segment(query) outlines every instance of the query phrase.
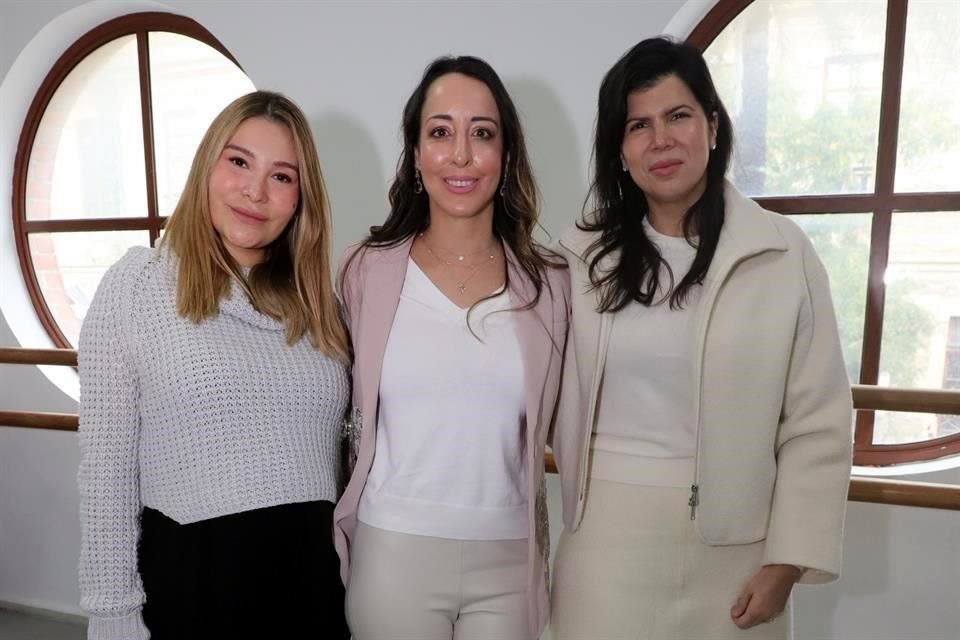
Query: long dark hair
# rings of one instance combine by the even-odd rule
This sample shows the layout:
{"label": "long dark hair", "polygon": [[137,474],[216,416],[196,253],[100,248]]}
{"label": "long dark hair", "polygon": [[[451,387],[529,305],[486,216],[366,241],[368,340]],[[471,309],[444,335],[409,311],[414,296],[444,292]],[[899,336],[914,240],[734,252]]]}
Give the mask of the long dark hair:
{"label": "long dark hair", "polygon": [[[599,93],[594,152],[594,176],[585,210],[592,210],[578,226],[585,231],[600,232],[600,236],[588,249],[590,280],[602,293],[598,311],[619,311],[633,300],[647,306],[654,303],[660,283],[660,267],[665,263],[657,247],[643,231],[642,220],[649,208],[645,194],[622,168],[621,153],[627,114],[627,98],[634,91],[650,88],[666,76],[675,75],[687,85],[708,118],[716,117],[716,148],[711,152],[706,170],[706,187],[704,193],[685,213],[682,232],[689,241],[699,235],[695,257],[688,272],[671,291],[670,308],[680,308],[693,287],[703,282],[714,255],[724,221],[724,180],[732,148],[732,124],[716,90],[702,53],[693,46],[661,37],[641,41],[620,58],[604,77]],[[601,273],[599,267],[600,260],[614,252],[619,252],[619,261],[614,269]]]}
{"label": "long dark hair", "polygon": [[429,224],[429,201],[427,191],[414,191],[415,153],[420,140],[422,111],[428,90],[434,81],[447,74],[458,73],[482,82],[491,92],[500,116],[503,145],[501,168],[503,186],[494,197],[493,233],[512,250],[521,269],[533,284],[537,295],[523,307],[530,308],[538,301],[545,281],[544,272],[547,267],[562,266],[554,254],[534,241],[532,235],[539,218],[538,194],[517,110],[500,78],[488,63],[475,56],[439,57],[427,66],[422,78],[405,105],[402,123],[403,148],[397,165],[396,176],[389,190],[390,213],[383,224],[371,227],[369,236],[363,241],[360,253],[364,248],[393,246],[426,229]]}

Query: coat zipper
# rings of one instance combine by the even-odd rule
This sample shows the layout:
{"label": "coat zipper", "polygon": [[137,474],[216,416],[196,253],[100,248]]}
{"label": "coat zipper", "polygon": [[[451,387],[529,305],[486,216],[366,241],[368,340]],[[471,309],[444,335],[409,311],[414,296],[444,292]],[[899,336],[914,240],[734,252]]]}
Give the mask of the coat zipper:
{"label": "coat zipper", "polygon": [[696,509],[699,503],[699,486],[696,484],[691,484],[691,493],[690,497],[688,501],[688,505],[690,508],[690,519],[695,521],[696,513]]}
{"label": "coat zipper", "polygon": [[699,370],[698,380],[699,386],[698,390],[699,398],[697,409],[697,426],[696,445],[694,462],[695,466],[695,475],[688,501],[691,522],[696,519],[696,510],[700,503],[700,470],[702,426],[703,382],[703,365],[705,354],[707,329],[716,303],[716,299],[719,294],[719,289],[729,276],[732,271],[746,256],[734,260],[727,266],[718,270],[722,277],[719,281],[714,282],[710,291],[705,291],[704,302],[709,303],[709,308],[705,309],[706,316],[704,320],[703,331],[699,345]]}

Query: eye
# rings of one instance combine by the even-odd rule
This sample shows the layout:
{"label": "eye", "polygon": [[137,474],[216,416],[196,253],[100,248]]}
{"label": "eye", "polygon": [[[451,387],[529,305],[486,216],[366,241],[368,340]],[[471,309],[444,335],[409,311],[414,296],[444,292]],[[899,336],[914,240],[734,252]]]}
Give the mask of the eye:
{"label": "eye", "polygon": [[634,131],[642,129],[647,127],[646,121],[640,120],[635,120],[628,124],[627,131]]}
{"label": "eye", "polygon": [[228,158],[228,162],[238,167],[242,168],[246,168],[248,165],[247,161],[242,157],[236,156]]}
{"label": "eye", "polygon": [[430,138],[443,138],[449,136],[449,131],[444,127],[438,127],[431,130],[429,134]]}
{"label": "eye", "polygon": [[482,139],[492,139],[496,137],[495,132],[488,128],[483,127],[477,128],[474,132],[474,137]]}
{"label": "eye", "polygon": [[689,113],[685,111],[678,111],[680,112],[675,112],[671,117],[672,120],[677,120],[690,117],[690,113]]}
{"label": "eye", "polygon": [[273,178],[279,182],[286,184],[291,184],[294,182],[294,178],[290,175],[285,173],[277,173],[279,174],[274,174]]}

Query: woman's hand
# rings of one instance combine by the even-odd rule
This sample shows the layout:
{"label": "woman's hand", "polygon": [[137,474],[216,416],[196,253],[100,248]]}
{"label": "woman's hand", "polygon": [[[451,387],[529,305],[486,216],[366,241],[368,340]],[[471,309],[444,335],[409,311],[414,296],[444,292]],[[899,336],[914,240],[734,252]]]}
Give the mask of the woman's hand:
{"label": "woman's hand", "polygon": [[783,613],[793,586],[799,579],[804,571],[793,565],[776,564],[763,566],[748,582],[731,610],[731,618],[740,629],[748,629],[761,623],[769,622]]}

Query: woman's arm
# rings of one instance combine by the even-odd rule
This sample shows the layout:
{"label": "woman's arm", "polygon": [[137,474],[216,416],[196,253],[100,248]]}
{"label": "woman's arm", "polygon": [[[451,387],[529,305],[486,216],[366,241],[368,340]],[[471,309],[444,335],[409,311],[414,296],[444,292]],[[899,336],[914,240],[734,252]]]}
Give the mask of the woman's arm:
{"label": "woman's arm", "polygon": [[82,542],[79,570],[82,608],[90,614],[88,637],[92,640],[103,639],[139,640],[150,637],[140,614],[145,597],[137,567],[140,510],[138,450],[139,430],[138,387],[129,349],[131,339],[125,317],[131,310],[131,303],[134,254],[129,254],[108,271],[101,283],[85,318],[79,341],[79,363],[81,388],[79,441],[82,457],[78,477]]}
{"label": "woman's arm", "polygon": [[799,319],[789,367],[777,440],[777,477],[767,537],[765,564],[789,564],[807,568],[799,581],[809,583],[828,582],[840,576],[842,560],[842,535],[852,459],[852,404],[850,386],[843,360],[827,273],[804,235],[799,241],[808,296]]}
{"label": "woman's arm", "polygon": [[731,618],[738,627],[746,629],[771,620],[783,612],[794,584],[798,582],[817,583],[836,579],[841,572],[842,535],[852,456],[852,404],[826,272],[806,237],[799,237],[806,292],[793,344],[777,439],[777,478],[771,508],[763,567],[750,579],[731,609]]}

